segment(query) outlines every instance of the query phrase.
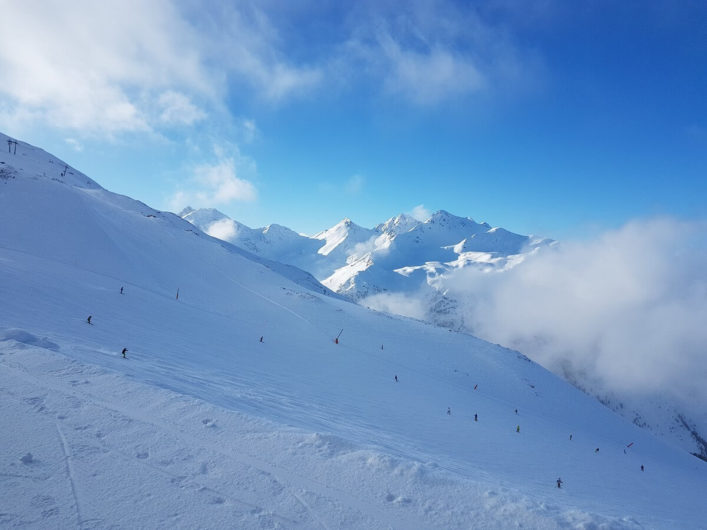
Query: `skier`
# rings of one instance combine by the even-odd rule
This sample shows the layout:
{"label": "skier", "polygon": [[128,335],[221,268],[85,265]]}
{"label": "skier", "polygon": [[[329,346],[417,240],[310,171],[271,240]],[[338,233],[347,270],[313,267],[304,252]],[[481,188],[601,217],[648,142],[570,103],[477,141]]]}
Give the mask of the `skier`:
{"label": "skier", "polygon": [[478,420],[478,415],[476,412],[474,416],[474,421],[477,422]]}
{"label": "skier", "polygon": [[595,454],[597,454],[599,452],[599,448],[597,447],[595,450]]}
{"label": "skier", "polygon": [[123,348],[122,351],[122,357],[125,358],[126,358],[126,352],[128,351],[127,348]]}
{"label": "skier", "polygon": [[642,465],[640,466],[642,473],[644,470],[644,465]]}
{"label": "skier", "polygon": [[572,441],[573,437],[573,436],[571,433],[569,436],[569,440]]}
{"label": "skier", "polygon": [[261,342],[259,343],[263,343],[263,338],[265,337],[261,336],[259,341]]}
{"label": "skier", "polygon": [[122,296],[124,288],[122,285],[120,289],[120,293]]}
{"label": "skier", "polygon": [[556,480],[557,484],[557,488],[560,489],[563,482],[561,478],[558,477],[557,482]]}
{"label": "skier", "polygon": [[394,377],[396,384],[398,381],[398,377],[396,374]]}
{"label": "skier", "polygon": [[89,315],[87,318],[87,322],[90,326],[91,323],[92,315]]}
{"label": "skier", "polygon": [[518,409],[515,409],[515,414],[518,415]]}
{"label": "skier", "polygon": [[338,336],[336,339],[335,337],[335,344],[338,344],[339,342]]}
{"label": "skier", "polygon": [[382,351],[384,348],[382,343],[381,348]]}
{"label": "skier", "polygon": [[478,386],[478,384],[475,384],[474,389],[475,390],[477,390]]}
{"label": "skier", "polygon": [[519,433],[520,431],[520,427],[521,426],[517,425],[516,432]]}
{"label": "skier", "polygon": [[447,412],[448,415],[451,415],[451,409],[452,408],[448,407]]}

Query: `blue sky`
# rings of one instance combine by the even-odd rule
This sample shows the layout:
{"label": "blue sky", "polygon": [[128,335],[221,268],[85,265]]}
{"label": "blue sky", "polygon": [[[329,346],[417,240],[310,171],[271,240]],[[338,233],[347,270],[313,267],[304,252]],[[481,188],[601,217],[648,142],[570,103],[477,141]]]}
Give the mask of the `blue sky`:
{"label": "blue sky", "polygon": [[520,232],[563,239],[619,226],[634,218],[668,216],[691,220],[707,218],[707,5],[703,2],[508,1],[466,2],[437,1],[281,2],[208,2],[165,0],[108,2],[32,0],[0,2],[0,130],[51,151],[111,190],[131,196],[157,208],[176,211],[184,206],[215,207],[252,228],[277,222],[310,235],[347,217],[368,228],[400,212],[445,210]]}

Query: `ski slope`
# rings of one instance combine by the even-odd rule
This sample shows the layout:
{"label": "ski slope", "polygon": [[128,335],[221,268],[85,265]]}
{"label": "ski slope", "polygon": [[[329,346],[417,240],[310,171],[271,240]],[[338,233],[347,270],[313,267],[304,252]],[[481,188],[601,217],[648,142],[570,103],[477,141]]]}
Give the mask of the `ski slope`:
{"label": "ski slope", "polygon": [[519,354],[475,338],[411,320],[375,313],[338,298],[301,271],[262,260],[202,233],[185,221],[106,190],[74,169],[61,176],[64,164],[41,150],[20,142],[16,154],[0,153],[0,407],[1,415],[0,526],[35,528],[222,528],[701,528],[705,520],[706,464],[657,440]]}

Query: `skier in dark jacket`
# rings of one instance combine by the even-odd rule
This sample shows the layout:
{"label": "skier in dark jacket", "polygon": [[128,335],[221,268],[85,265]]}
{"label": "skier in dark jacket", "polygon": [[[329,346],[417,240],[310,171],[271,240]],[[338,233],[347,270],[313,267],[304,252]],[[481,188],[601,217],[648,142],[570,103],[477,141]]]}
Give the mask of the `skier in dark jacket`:
{"label": "skier in dark jacket", "polygon": [[123,358],[126,358],[126,352],[128,351],[127,348],[123,348],[122,353]]}
{"label": "skier in dark jacket", "polygon": [[561,478],[558,478],[556,482],[557,482],[557,488],[560,489],[563,482]]}
{"label": "skier in dark jacket", "polygon": [[92,315],[89,315],[87,318],[87,323],[90,324],[91,324]]}

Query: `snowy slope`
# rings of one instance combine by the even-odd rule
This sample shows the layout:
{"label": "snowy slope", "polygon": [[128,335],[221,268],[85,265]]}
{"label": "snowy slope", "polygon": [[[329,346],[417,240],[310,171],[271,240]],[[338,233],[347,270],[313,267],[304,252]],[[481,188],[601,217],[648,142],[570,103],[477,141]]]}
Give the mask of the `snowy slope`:
{"label": "snowy slope", "polygon": [[[266,229],[222,230],[224,223],[238,224],[215,210],[200,210],[201,220],[192,213],[185,217],[209,233],[273,260],[292,264],[310,272],[328,288],[367,307],[420,319],[448,329],[475,332],[473,325],[465,320],[465,308],[474,303],[476,295],[458,288],[460,275],[478,271],[496,281],[505,276],[491,274],[511,271],[530,256],[556,245],[550,240],[521,235],[443,211],[436,212],[423,223],[403,214],[390,219],[371,230],[359,227],[347,219],[311,238],[295,233],[284,244],[281,238],[268,237]],[[556,372],[578,387],[590,393],[627,419],[691,453],[707,457],[707,436],[705,432],[705,416],[685,409],[685,404],[672,402],[664,396],[637,399],[629,392],[616,391],[611,396],[587,374],[553,366]]]}
{"label": "snowy slope", "polygon": [[[274,270],[273,264],[200,233],[184,221],[105,190],[75,172],[75,180],[59,182],[49,173],[58,163],[44,152],[19,144],[17,155],[1,154],[0,197],[0,393],[2,464],[0,475],[0,525],[36,528],[84,527],[164,528],[168,527],[395,528],[564,528],[699,528],[705,520],[705,464],[658,441],[514,351],[422,323],[372,312],[322,292],[322,287],[294,276],[293,269]],[[561,490],[554,485],[558,475],[565,481]]]}

